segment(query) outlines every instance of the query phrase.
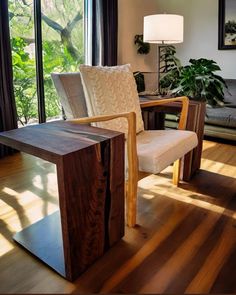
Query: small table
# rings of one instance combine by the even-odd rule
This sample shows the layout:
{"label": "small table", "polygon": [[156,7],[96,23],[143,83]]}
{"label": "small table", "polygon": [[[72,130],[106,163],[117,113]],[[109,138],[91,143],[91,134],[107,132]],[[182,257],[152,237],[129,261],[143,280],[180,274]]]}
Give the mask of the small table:
{"label": "small table", "polygon": [[[189,100],[189,108],[186,129],[192,131],[196,132],[198,139],[198,143],[197,147],[184,156],[184,164],[182,172],[182,180],[189,181],[193,175],[200,167],[201,162],[202,146],[204,134],[204,123],[206,108],[205,102]],[[167,113],[176,114],[180,112],[182,105],[179,101],[171,103],[160,105],[153,107],[143,109],[142,111],[144,122],[145,129],[154,130],[161,129],[165,129],[165,114]],[[142,102],[149,100],[155,100],[155,96],[140,96],[140,105],[142,109]]]}
{"label": "small table", "polygon": [[62,121],[54,122],[31,126],[0,133],[0,143],[30,154],[56,164],[57,171],[60,211],[48,216],[23,230],[14,236],[14,240],[20,244],[67,279],[73,281],[83,272],[110,247],[124,236],[124,135],[118,132]]}

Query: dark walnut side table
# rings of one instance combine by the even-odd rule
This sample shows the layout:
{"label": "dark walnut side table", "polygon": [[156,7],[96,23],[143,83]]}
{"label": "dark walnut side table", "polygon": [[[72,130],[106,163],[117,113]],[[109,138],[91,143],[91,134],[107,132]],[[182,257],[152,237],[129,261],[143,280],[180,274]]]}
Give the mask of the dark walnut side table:
{"label": "dark walnut side table", "polygon": [[[182,180],[189,181],[194,174],[200,167],[201,162],[202,148],[204,132],[204,123],[206,107],[205,102],[194,101],[190,100],[189,107],[186,129],[192,131],[196,132],[198,139],[198,146],[192,151],[185,155],[182,173]],[[182,104],[178,102],[174,102],[165,105],[165,104],[143,109],[142,112],[144,123],[145,129],[154,130],[161,129],[165,129],[165,114],[177,114],[180,112]],[[150,100],[155,100],[155,96],[140,96],[140,105],[142,109],[142,102]]]}
{"label": "dark walnut side table", "polygon": [[14,240],[20,244],[67,279],[73,281],[97,259],[103,255],[111,246],[122,238],[124,234],[124,135],[118,132],[82,125],[78,125],[63,121],[54,122],[31,126],[0,133],[0,143],[56,164],[58,182],[59,200],[60,211],[48,216],[15,234]]}

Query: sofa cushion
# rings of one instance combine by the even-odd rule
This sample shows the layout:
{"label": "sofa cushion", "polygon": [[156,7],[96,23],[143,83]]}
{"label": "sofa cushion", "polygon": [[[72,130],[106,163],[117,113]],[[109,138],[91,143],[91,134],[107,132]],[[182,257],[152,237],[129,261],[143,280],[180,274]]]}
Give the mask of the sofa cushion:
{"label": "sofa cushion", "polygon": [[[127,112],[135,112],[137,121],[136,129],[137,133],[144,130],[138,94],[136,85],[130,65],[117,66],[111,67],[92,66],[80,65],[80,69],[88,112],[89,116],[108,115]],[[128,130],[128,125],[126,119],[121,118],[110,121],[96,123],[96,126],[117,131],[123,132],[127,134]]]}
{"label": "sofa cushion", "polygon": [[228,103],[230,107],[236,107],[236,79],[226,79],[225,81],[228,87],[228,90],[225,90],[224,96],[225,102],[227,105],[228,107]]}
{"label": "sofa cushion", "polygon": [[206,123],[204,126],[204,135],[212,137],[215,137],[232,141],[236,141],[236,128],[231,128],[223,127],[215,125],[210,125]]}
{"label": "sofa cushion", "polygon": [[205,122],[208,124],[216,125],[221,126],[233,128],[236,128],[236,108],[224,107],[214,107],[216,108],[207,107],[206,111],[206,115]]}
{"label": "sofa cushion", "polygon": [[196,133],[190,131],[180,130],[147,130],[149,131],[144,131],[137,135],[137,151],[139,163],[139,170],[155,174],[160,172],[175,161],[176,159],[180,158],[195,147],[197,146],[198,141]]}

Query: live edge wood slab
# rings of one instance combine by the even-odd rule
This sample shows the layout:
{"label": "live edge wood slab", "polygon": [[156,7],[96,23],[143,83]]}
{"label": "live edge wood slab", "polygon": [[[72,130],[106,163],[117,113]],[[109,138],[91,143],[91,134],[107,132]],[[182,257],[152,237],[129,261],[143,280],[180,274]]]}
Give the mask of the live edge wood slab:
{"label": "live edge wood slab", "polygon": [[93,127],[85,125],[79,125],[63,121],[54,122],[31,126],[0,133],[0,143],[56,164],[57,171],[60,211],[49,216],[16,234],[13,239],[20,244],[67,279],[73,281],[95,261],[105,253],[111,246],[122,238],[124,234],[124,135],[118,132]]}

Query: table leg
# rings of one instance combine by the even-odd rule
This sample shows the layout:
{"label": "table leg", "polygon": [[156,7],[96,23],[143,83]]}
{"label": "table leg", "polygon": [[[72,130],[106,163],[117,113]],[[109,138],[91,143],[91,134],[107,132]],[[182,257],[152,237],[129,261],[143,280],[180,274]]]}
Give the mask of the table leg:
{"label": "table leg", "polygon": [[122,138],[117,137],[67,155],[61,159],[57,166],[59,195],[64,253],[66,278],[73,280],[97,259],[102,256],[107,249],[124,235],[124,144]]}

